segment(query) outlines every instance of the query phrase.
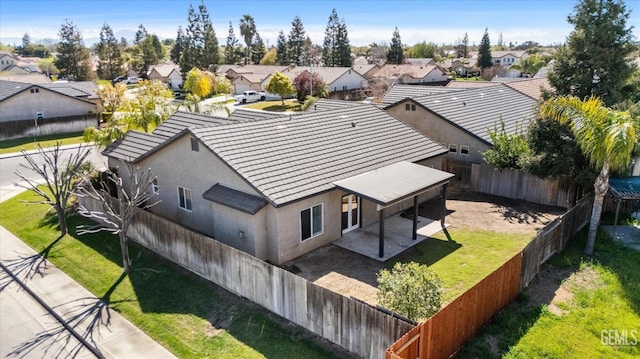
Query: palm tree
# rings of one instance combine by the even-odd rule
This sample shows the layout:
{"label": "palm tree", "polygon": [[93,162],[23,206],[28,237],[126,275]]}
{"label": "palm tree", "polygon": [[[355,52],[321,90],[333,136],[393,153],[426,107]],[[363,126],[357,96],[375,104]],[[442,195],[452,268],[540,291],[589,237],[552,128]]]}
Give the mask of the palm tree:
{"label": "palm tree", "polygon": [[515,70],[520,70],[523,74],[527,74],[531,76],[538,72],[539,69],[546,65],[546,62],[538,57],[537,55],[533,54],[523,59],[518,63],[511,66],[510,69]]}
{"label": "palm tree", "polygon": [[240,20],[240,24],[239,26],[241,35],[242,35],[247,46],[247,53],[245,59],[245,66],[248,60],[251,56],[251,45],[253,37],[256,32],[256,28],[254,20],[252,16],[245,14]]}
{"label": "palm tree", "polygon": [[590,256],[593,252],[597,230],[600,220],[604,199],[609,187],[609,176],[612,171],[624,171],[628,170],[635,148],[640,140],[640,122],[638,118],[633,118],[627,111],[618,111],[605,107],[603,102],[598,98],[593,96],[583,100],[573,97],[562,97],[549,99],[541,105],[539,110],[542,117],[551,118],[561,123],[568,123],[580,148],[594,167],[601,168],[594,185],[595,195],[587,242],[584,252]]}

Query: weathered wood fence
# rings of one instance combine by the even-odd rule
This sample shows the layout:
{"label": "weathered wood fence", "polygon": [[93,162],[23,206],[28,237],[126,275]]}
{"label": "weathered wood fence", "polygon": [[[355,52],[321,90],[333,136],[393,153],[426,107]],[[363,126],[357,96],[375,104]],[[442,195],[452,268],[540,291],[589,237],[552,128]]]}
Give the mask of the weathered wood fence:
{"label": "weathered wood fence", "polygon": [[449,358],[489,320],[513,301],[520,290],[527,286],[539,271],[540,266],[554,253],[561,251],[570,239],[589,222],[593,200],[593,196],[589,195],[581,200],[575,206],[539,231],[527,247],[491,274],[443,308],[431,318],[412,329],[386,350],[386,359],[430,359]]}
{"label": "weathered wood fence", "polygon": [[98,120],[95,114],[82,115],[63,117],[35,119],[11,121],[4,121],[0,122],[0,140],[3,140],[36,136],[64,133],[81,132],[86,128],[92,126],[98,126]]}
{"label": "weathered wood fence", "polygon": [[575,195],[575,189],[570,178],[550,179],[542,179],[519,170],[508,169],[496,170],[492,166],[477,164],[471,165],[471,191],[495,195],[514,199],[518,199],[540,204],[570,208]]}
{"label": "weathered wood fence", "polygon": [[590,221],[591,212],[593,204],[593,196],[591,195],[583,198],[573,207],[540,230],[537,234],[522,251],[522,271],[520,284],[520,288],[524,289],[538,273],[541,265],[549,259],[554,254],[562,251],[570,238],[571,238]]}
{"label": "weathered wood fence", "polygon": [[[141,245],[234,293],[260,305],[272,312],[321,336],[363,358],[384,358],[385,349],[416,325],[358,300],[346,297],[319,286],[283,269],[260,260],[248,254],[203,235],[196,233],[151,213],[141,210],[136,214],[129,230],[130,238]],[[100,210],[102,205],[88,198],[81,198],[82,203],[87,209]]]}

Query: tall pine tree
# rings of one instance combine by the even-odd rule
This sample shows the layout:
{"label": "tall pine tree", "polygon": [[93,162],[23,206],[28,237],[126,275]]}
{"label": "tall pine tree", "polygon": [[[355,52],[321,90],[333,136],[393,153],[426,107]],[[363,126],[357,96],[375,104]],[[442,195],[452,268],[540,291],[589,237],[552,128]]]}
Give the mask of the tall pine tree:
{"label": "tall pine tree", "polygon": [[281,29],[277,38],[276,49],[276,65],[283,65],[288,66],[291,62],[288,55],[289,53],[287,40],[283,31]]}
{"label": "tall pine tree", "polygon": [[134,39],[134,45],[138,45],[146,38],[148,34],[146,28],[141,24],[140,24],[137,31],[136,31]]}
{"label": "tall pine tree", "polygon": [[60,77],[76,81],[82,81],[89,80],[93,78],[90,65],[90,55],[89,50],[84,46],[84,42],[80,32],[71,20],[67,19],[58,33],[60,40],[57,46],[58,55],[54,64],[60,72]]}
{"label": "tall pine tree", "polygon": [[325,32],[325,37],[322,50],[322,58],[325,66],[334,67],[350,67],[352,63],[351,54],[351,49],[349,43],[347,29],[343,19],[339,19],[336,10],[333,9],[328,22]]}
{"label": "tall pine tree", "polygon": [[251,59],[252,63],[255,64],[259,64],[262,59],[266,53],[266,47],[263,41],[258,32],[256,32],[253,41],[251,48],[252,48]]}
{"label": "tall pine tree", "polygon": [[492,61],[491,46],[487,28],[485,28],[485,31],[481,40],[479,47],[479,51],[478,56],[477,65],[483,70],[492,66]]}
{"label": "tall pine tree", "polygon": [[225,56],[224,63],[227,64],[236,64],[241,56],[238,53],[238,45],[239,43],[235,35],[231,20],[229,23],[229,28],[228,35],[226,39],[226,43],[224,55]]}
{"label": "tall pine tree", "polygon": [[202,58],[199,64],[199,69],[214,71],[219,62],[219,52],[218,41],[207,9],[203,2],[199,5],[200,17],[199,15],[200,26],[203,32],[203,40]]}
{"label": "tall pine tree", "polygon": [[404,60],[404,54],[400,34],[397,27],[396,27],[393,33],[390,46],[389,51],[387,55],[387,63],[392,64],[402,64]]}
{"label": "tall pine tree", "polygon": [[291,62],[299,66],[304,63],[304,59],[303,54],[305,47],[305,43],[306,35],[303,24],[300,18],[297,15],[292,22],[292,27],[289,35],[288,42],[288,57]]}
{"label": "tall pine tree", "polygon": [[218,44],[210,17],[206,7],[203,2],[198,8],[198,14],[191,4],[189,7],[188,14],[188,23],[184,39],[184,47],[183,52],[180,58],[180,68],[183,75],[186,75],[193,67],[203,70],[214,70],[219,61]]}
{"label": "tall pine tree", "polygon": [[97,53],[99,58],[98,69],[98,76],[102,79],[113,79],[121,74],[123,70],[122,66],[123,62],[118,42],[114,35],[113,31],[107,23],[104,23],[100,33],[100,41],[97,46]]}
{"label": "tall pine tree", "polygon": [[626,23],[630,15],[623,0],[583,0],[574,7],[575,13],[568,17],[568,22],[576,27],[569,36],[566,45],[557,52],[552,72],[548,76],[551,83],[559,95],[572,95],[581,99],[593,95],[598,96],[607,106],[611,106],[624,100],[629,93],[623,90],[624,85],[630,78],[634,70],[633,66],[629,64],[628,57],[634,51],[632,27],[628,27]]}
{"label": "tall pine tree", "polygon": [[176,40],[172,49],[171,48],[170,58],[173,63],[177,64],[181,61],[180,60],[181,55],[184,50],[185,38],[184,32],[181,26],[179,26],[177,32]]}

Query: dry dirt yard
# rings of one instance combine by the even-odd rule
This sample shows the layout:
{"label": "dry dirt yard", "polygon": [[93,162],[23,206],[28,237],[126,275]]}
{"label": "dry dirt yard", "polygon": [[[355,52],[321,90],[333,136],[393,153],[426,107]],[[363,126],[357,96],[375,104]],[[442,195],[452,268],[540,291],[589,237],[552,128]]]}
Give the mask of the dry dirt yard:
{"label": "dry dirt yard", "polygon": [[[536,232],[565,211],[563,208],[545,206],[493,196],[470,192],[452,190],[447,197],[447,215],[445,220],[449,225],[449,229],[464,228],[500,232],[530,234],[532,238]],[[377,286],[376,273],[384,267],[383,263],[336,246],[329,244],[285,264],[282,267],[316,284],[349,297],[354,297],[373,305],[377,305]],[[421,216],[439,220],[441,214],[441,201],[434,200],[421,205],[419,212]]]}

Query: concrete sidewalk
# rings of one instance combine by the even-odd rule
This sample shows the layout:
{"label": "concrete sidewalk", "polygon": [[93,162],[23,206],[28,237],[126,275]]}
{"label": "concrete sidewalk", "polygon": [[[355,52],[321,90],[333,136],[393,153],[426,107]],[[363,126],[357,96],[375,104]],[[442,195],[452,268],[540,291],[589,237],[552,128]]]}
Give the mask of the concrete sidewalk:
{"label": "concrete sidewalk", "polygon": [[[110,309],[110,324],[99,324],[92,329],[93,339],[97,342],[99,350],[105,358],[176,358],[173,354],[153,340],[114,310]],[[97,298],[49,262],[43,276],[37,275],[26,281],[26,285],[40,297],[62,317],[68,320],[81,311],[87,310],[87,306],[95,306]],[[49,330],[55,320],[50,316],[42,317],[43,309],[37,302],[30,300],[30,296],[17,286],[11,285],[0,293],[4,297],[0,304],[3,314],[0,320],[0,329],[1,337],[0,342],[2,357],[20,345],[30,340],[34,340],[33,333],[20,335],[20,331],[24,333],[25,312],[34,316],[38,316],[35,320],[42,322],[42,328]],[[8,260],[27,257],[37,253],[4,228],[0,226],[0,260],[6,265]],[[81,334],[85,334],[92,318],[88,318],[75,329]],[[7,300],[10,296],[14,303],[19,303],[20,310],[11,310],[6,307],[11,300]],[[79,357],[94,357],[91,353],[83,349]],[[90,315],[103,314],[106,322],[106,308]],[[73,339],[68,346],[74,346]],[[38,351],[31,353],[37,355]]]}

